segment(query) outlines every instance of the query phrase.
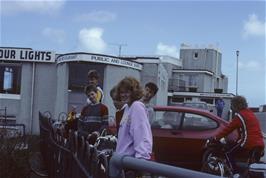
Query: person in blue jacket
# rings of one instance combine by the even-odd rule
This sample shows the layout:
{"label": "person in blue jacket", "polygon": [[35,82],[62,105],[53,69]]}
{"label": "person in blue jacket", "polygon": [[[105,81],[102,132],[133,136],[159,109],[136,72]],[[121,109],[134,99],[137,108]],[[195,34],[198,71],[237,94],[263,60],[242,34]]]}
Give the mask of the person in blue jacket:
{"label": "person in blue jacket", "polygon": [[217,115],[217,116],[222,117],[223,109],[225,105],[225,103],[222,98],[219,98],[217,99],[215,105],[216,103],[215,107],[216,105]]}

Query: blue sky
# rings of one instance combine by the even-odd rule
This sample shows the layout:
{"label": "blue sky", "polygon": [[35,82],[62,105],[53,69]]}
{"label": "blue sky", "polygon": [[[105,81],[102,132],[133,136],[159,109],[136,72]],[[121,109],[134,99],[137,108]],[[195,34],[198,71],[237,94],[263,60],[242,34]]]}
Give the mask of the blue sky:
{"label": "blue sky", "polygon": [[239,76],[238,93],[247,97],[250,106],[258,106],[266,103],[266,93],[265,31],[265,1],[190,1],[109,1],[66,1],[62,0],[52,1],[43,0],[27,1],[23,0],[17,1],[6,1],[0,0],[1,26],[0,46],[29,47],[35,50],[46,50],[61,53],[81,51],[118,55],[118,45],[122,43],[122,55],[150,55],[161,54],[179,57],[179,50],[182,43],[195,47],[207,47],[212,46],[219,49],[222,53],[222,72],[229,77],[229,93],[235,93],[236,83],[236,50],[240,50],[239,61]]}

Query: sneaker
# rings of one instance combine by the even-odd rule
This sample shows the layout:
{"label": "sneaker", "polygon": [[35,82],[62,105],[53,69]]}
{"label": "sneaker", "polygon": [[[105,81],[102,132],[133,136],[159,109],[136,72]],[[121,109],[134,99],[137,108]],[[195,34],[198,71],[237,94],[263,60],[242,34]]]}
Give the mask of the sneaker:
{"label": "sneaker", "polygon": [[234,174],[233,177],[234,178],[240,178],[240,174],[236,173],[238,174]]}

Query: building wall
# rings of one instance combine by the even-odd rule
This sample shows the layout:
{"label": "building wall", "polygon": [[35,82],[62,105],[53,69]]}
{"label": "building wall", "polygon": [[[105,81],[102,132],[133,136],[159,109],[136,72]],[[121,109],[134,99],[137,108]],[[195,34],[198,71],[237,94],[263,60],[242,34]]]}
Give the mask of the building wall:
{"label": "building wall", "polygon": [[202,75],[202,84],[201,82],[202,88],[203,86],[202,92],[213,92],[213,87],[214,89],[213,82],[213,77],[208,75]]}
{"label": "building wall", "polygon": [[[78,99],[81,110],[82,103],[86,104],[86,96],[83,91],[70,93],[69,88],[69,74],[70,76],[69,62],[80,63],[87,65],[102,65],[104,72],[101,72],[102,81],[101,82],[105,97],[103,103],[107,105],[111,116],[115,116],[115,110],[109,92],[118,82],[126,76],[130,76],[134,77],[140,81],[143,87],[148,82],[153,82],[157,84],[159,89],[158,93],[150,102],[155,105],[167,105],[168,88],[169,79],[178,79],[182,79],[183,88],[190,86],[188,74],[180,74],[172,73],[173,69],[180,69],[182,66],[176,65],[160,58],[152,58],[155,62],[142,63],[143,70],[138,69],[109,63],[105,63],[104,60],[111,61],[119,60],[118,58],[103,55],[99,57],[91,58],[96,61],[90,62],[79,62],[83,55],[91,56],[89,54],[68,54],[63,62],[57,64],[56,62],[51,63],[27,62],[17,62],[21,64],[21,84],[20,95],[9,99],[1,98],[0,109],[7,107],[7,115],[14,115],[16,119],[16,123],[22,123],[26,125],[26,130],[28,133],[39,134],[38,111],[42,112],[49,111],[54,119],[57,119],[62,112],[67,113],[73,101],[75,103]],[[221,77],[221,53],[216,50],[210,49],[180,49],[180,59],[183,63],[183,69],[197,69],[207,70],[213,72],[215,76],[211,76],[204,74],[199,74],[195,73],[198,92],[213,92],[215,87],[223,88],[223,92],[227,92],[228,80],[226,76]],[[195,52],[199,53],[197,59],[192,58]],[[219,77],[219,86],[216,82]]]}
{"label": "building wall", "polygon": [[57,73],[57,66],[54,64],[46,64],[36,63],[35,74],[34,82],[33,101],[33,111],[32,128],[29,129],[35,134],[39,133],[39,111],[43,112],[47,111],[51,112],[52,116],[55,112],[55,103],[57,102],[56,97],[57,93],[56,92],[57,78],[55,77]]}
{"label": "building wall", "polygon": [[54,111],[54,106],[56,93],[54,87],[56,84],[56,80],[55,76],[56,66],[53,64],[34,63],[24,62],[21,66],[21,86],[20,95],[17,96],[21,99],[1,99],[0,109],[1,108],[7,107],[7,115],[14,115],[16,118],[16,123],[21,123],[26,125],[26,132],[35,134],[39,132],[38,112],[50,111],[52,114]]}
{"label": "building wall", "polygon": [[[205,89],[201,91],[206,92],[214,92],[214,89],[223,89],[223,93],[227,92],[228,85],[228,81],[227,77],[222,74],[221,70],[222,58],[222,54],[218,50],[205,48],[206,49],[194,49],[186,48],[184,49],[180,49],[180,57],[183,61],[183,69],[201,70],[205,70],[209,71],[213,73],[213,78],[210,79],[210,82],[212,82],[211,86],[207,89],[207,87],[204,87]],[[204,79],[204,82],[200,84],[202,85],[203,84],[207,84],[208,79]],[[197,87],[202,89],[202,86]],[[197,53],[197,57],[195,57],[196,52]]]}
{"label": "building wall", "polygon": [[150,102],[153,105],[167,105],[168,84],[168,70],[165,69],[165,65],[161,63],[143,63],[143,69],[141,72],[141,83],[144,89],[145,84],[149,82],[152,82],[158,85],[158,91],[156,95]]}
{"label": "building wall", "polygon": [[136,78],[138,80],[140,80],[140,71],[130,68],[125,67],[121,67],[112,65],[107,65],[104,72],[104,83],[103,87],[104,95],[105,95],[103,103],[107,105],[109,110],[109,115],[111,116],[115,116],[115,108],[113,105],[112,98],[111,100],[110,94],[110,90],[121,81],[124,77],[128,76]]}
{"label": "building wall", "polygon": [[56,120],[57,119],[60,113],[63,112],[67,112],[68,108],[68,78],[69,74],[68,65],[67,63],[61,63],[56,65],[57,66],[56,77],[57,83],[54,87],[54,92],[55,90],[56,94],[55,111],[53,116]]}
{"label": "building wall", "polygon": [[223,91],[224,93],[228,93],[228,77],[224,76],[223,81],[222,79],[223,85]]}
{"label": "building wall", "polygon": [[21,85],[20,96],[20,100],[18,100],[19,106],[20,107],[16,107],[16,105],[10,106],[8,106],[8,109],[17,110],[17,114],[16,121],[17,123],[21,123],[26,125],[26,131],[29,132],[31,127],[27,127],[28,123],[31,123],[32,118],[31,116],[31,112],[32,92],[32,79],[33,67],[33,63],[22,63],[21,78]]}
{"label": "building wall", "polygon": [[158,64],[156,63],[143,63],[143,69],[141,73],[141,82],[143,87],[148,81],[151,82],[157,83],[158,78],[157,73],[158,75]]}
{"label": "building wall", "polygon": [[[16,118],[16,123],[21,123],[26,125],[26,133],[39,134],[39,111],[44,112],[49,111],[54,119],[58,119],[60,113],[66,113],[70,110],[68,107],[71,99],[75,98],[75,100],[82,100],[83,106],[86,104],[86,96],[83,91],[78,93],[69,98],[68,84],[69,78],[69,68],[68,63],[53,64],[35,63],[35,70],[33,63],[23,63],[21,73],[21,93],[19,98],[15,99],[1,99],[0,108],[4,108],[7,107],[7,115],[14,115]],[[140,80],[140,71],[135,69],[125,67],[110,65],[106,65],[99,64],[105,67],[104,71],[103,90],[105,96],[103,101],[108,107],[110,116],[115,116],[115,109],[109,94],[112,87],[118,83],[122,79],[126,76],[130,76]],[[85,64],[89,66],[89,63]]]}
{"label": "building wall", "polygon": [[[151,101],[152,104],[157,105],[167,105],[168,101],[168,86],[169,78],[167,69],[165,69],[165,67],[161,62],[158,66],[158,82],[157,84],[159,89],[155,97]],[[155,75],[156,77],[156,74]]]}
{"label": "building wall", "polygon": [[[183,69],[198,69],[207,70],[212,72],[216,74],[214,75],[221,75],[221,53],[216,50],[212,49],[180,49],[180,57],[183,61]],[[195,58],[195,53],[199,54],[197,58]]]}

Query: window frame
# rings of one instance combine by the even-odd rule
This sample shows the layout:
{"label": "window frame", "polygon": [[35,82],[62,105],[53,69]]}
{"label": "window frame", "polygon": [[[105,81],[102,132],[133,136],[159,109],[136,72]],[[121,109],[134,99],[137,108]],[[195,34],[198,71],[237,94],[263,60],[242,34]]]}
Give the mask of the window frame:
{"label": "window frame", "polygon": [[[2,62],[0,64],[0,98],[3,99],[20,99],[21,92],[22,74],[22,63]],[[5,75],[4,73],[6,69],[7,68],[12,69],[12,84],[11,89],[7,90],[4,90],[4,79]]]}

